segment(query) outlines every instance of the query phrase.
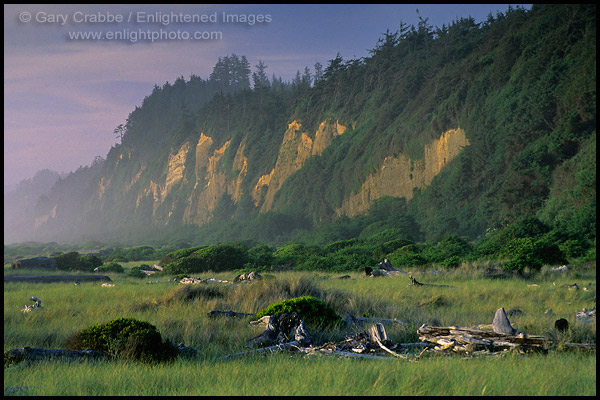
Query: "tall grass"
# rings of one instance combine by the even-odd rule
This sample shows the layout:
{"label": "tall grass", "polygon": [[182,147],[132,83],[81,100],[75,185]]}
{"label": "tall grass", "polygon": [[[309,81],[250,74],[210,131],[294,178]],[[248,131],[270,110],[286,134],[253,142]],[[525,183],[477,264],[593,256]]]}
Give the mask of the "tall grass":
{"label": "tall grass", "polygon": [[363,396],[380,395],[446,395],[450,396],[493,395],[511,396],[550,395],[596,395],[596,356],[554,353],[549,355],[509,356],[501,358],[468,359],[436,357],[415,362],[395,359],[385,360],[361,360],[321,357],[305,358],[280,354],[267,357],[252,357],[224,362],[206,361],[195,362],[180,360],[167,365],[155,366],[123,362],[65,363],[43,362],[28,366],[5,369],[5,385],[30,386],[23,394],[56,396],[99,395],[105,396],[122,395],[162,396],[167,395],[253,395],[257,396],[296,395],[359,395]]}
{"label": "tall grass", "polygon": [[[255,313],[272,303],[291,298],[310,295],[326,302],[342,316],[348,313],[358,316],[401,319],[406,325],[390,325],[385,328],[395,343],[419,341],[415,330],[422,324],[471,326],[491,323],[496,308],[521,309],[525,314],[511,318],[512,325],[531,334],[555,334],[554,320],[566,317],[573,329],[561,338],[568,341],[595,341],[595,327],[576,323],[575,312],[595,305],[595,270],[578,275],[541,275],[528,280],[515,279],[493,280],[459,271],[437,274],[412,272],[419,281],[452,287],[412,286],[406,277],[368,278],[359,273],[350,273],[351,279],[337,279],[337,275],[286,272],[266,274],[262,281],[237,285],[211,284],[188,286],[167,281],[167,277],[132,278],[119,274],[110,274],[115,287],[102,287],[100,283],[82,283],[77,287],[71,283],[33,284],[12,282],[4,284],[4,350],[25,346],[62,349],[71,335],[94,324],[107,322],[118,317],[134,318],[153,323],[165,339],[197,348],[199,355],[195,360],[181,360],[158,366],[112,361],[73,363],[49,362],[5,368],[5,386],[32,386],[26,393],[50,395],[292,395],[396,394],[407,395],[524,395],[595,394],[595,354],[559,353],[537,356],[463,360],[457,357],[428,357],[418,362],[394,360],[344,360],[321,357],[305,358],[283,354],[220,362],[216,359],[227,354],[244,351],[246,341],[260,333],[262,329],[248,324],[248,318],[211,318],[206,314],[213,309]],[[353,330],[311,332],[316,342],[341,339]],[[42,298],[42,308],[28,313],[21,312],[31,296]],[[237,274],[224,272],[199,276],[231,280]],[[569,291],[565,286],[576,281],[590,290]],[[554,312],[550,315],[544,313],[549,307]],[[156,279],[161,283],[146,284]]]}

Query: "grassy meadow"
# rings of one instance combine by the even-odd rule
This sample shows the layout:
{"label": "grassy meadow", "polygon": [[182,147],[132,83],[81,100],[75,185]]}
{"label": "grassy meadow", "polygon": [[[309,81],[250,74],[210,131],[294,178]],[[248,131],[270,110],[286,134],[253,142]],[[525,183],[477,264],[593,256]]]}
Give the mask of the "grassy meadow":
{"label": "grassy meadow", "polygon": [[[514,326],[527,333],[552,336],[560,340],[579,342],[596,341],[595,325],[576,324],[576,311],[595,306],[596,286],[595,264],[559,275],[546,269],[529,279],[516,278],[497,280],[485,278],[474,265],[464,265],[452,271],[411,271],[419,282],[451,286],[411,286],[407,277],[367,278],[363,273],[350,273],[350,279],[337,279],[342,275],[310,272],[275,272],[262,274],[264,280],[235,286],[224,284],[208,284],[196,289],[168,280],[169,276],[157,276],[141,279],[109,273],[115,287],[103,287],[98,283],[81,283],[79,287],[71,283],[34,284],[10,282],[4,284],[4,351],[18,347],[65,348],[65,343],[71,335],[94,324],[107,322],[118,317],[129,317],[149,322],[157,327],[163,338],[198,349],[198,357],[154,365],[123,361],[22,363],[4,368],[4,386],[28,386],[17,394],[36,395],[596,395],[596,352],[550,352],[545,355],[510,354],[500,357],[465,358],[427,353],[418,361],[397,359],[381,360],[350,359],[322,356],[303,357],[289,353],[218,360],[220,356],[245,351],[246,340],[261,334],[262,328],[249,325],[247,319],[209,318],[207,312],[215,309],[254,313],[275,302],[295,297],[310,295],[325,301],[343,317],[348,314],[378,318],[396,318],[407,323],[385,326],[393,343],[418,342],[416,330],[421,324],[471,326],[491,323],[496,309],[521,309],[525,314],[509,318]],[[316,344],[342,339],[353,330],[317,330],[308,328]],[[31,295],[42,299],[42,308],[28,313],[21,312]],[[564,335],[554,330],[554,320],[566,318],[573,329]],[[234,279],[236,272],[197,274],[201,278]],[[569,291],[565,285],[577,283],[581,290]],[[143,262],[124,264],[128,269]],[[553,314],[544,314],[549,307]],[[13,273],[5,267],[5,274]]]}

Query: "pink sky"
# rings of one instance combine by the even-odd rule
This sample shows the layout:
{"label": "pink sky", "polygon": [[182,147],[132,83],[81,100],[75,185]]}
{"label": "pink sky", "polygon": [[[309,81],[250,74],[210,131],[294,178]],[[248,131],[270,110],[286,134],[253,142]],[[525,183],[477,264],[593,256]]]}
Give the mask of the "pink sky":
{"label": "pink sky", "polygon": [[[416,10],[434,26],[446,24],[459,17],[473,16],[479,22],[490,13],[505,12],[508,5],[477,4],[457,5],[316,5],[228,5],[4,5],[4,178],[5,188],[31,177],[38,171],[46,168],[62,172],[69,172],[91,163],[96,156],[105,157],[116,140],[112,132],[151,91],[155,84],[162,85],[182,76],[187,80],[193,74],[207,79],[218,57],[234,53],[246,56],[253,66],[263,59],[268,66],[268,76],[273,73],[289,81],[306,66],[312,69],[316,61],[325,66],[338,52],[346,59],[368,56],[368,49],[373,48],[386,29],[397,31],[400,21],[416,25],[418,21]],[[270,15],[271,22],[251,25],[242,23],[188,24],[178,25],[74,22],[75,15],[121,15],[127,17],[140,11],[146,13],[171,13],[202,14]],[[222,40],[204,41],[169,40],[152,43],[145,42],[68,40],[68,33],[76,31],[126,30],[206,30],[222,32]],[[69,20],[64,24],[47,22],[48,17],[65,16]]]}

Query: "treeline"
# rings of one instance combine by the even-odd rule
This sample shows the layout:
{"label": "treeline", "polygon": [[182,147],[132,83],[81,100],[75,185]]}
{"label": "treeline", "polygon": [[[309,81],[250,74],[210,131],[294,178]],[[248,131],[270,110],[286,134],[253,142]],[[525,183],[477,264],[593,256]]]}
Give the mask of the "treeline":
{"label": "treeline", "polygon": [[[30,242],[12,245],[4,245],[4,264],[8,264],[16,260],[41,256],[59,258],[67,254],[70,255],[64,261],[65,269],[74,269],[81,259],[92,260],[90,264],[97,264],[99,259],[100,264],[108,262],[125,262],[136,261],[159,260],[167,254],[179,248],[190,247],[188,242],[180,241],[175,242],[173,246],[164,247],[140,246],[130,247],[110,246],[100,242],[88,242],[76,245],[61,245],[55,242],[45,243],[40,243]],[[99,265],[94,265],[92,269]]]}
{"label": "treeline", "polygon": [[183,249],[167,254],[161,261],[165,273],[179,275],[184,274],[238,270],[270,271],[283,267],[291,267],[295,270],[308,270],[324,272],[338,272],[363,271],[365,267],[375,268],[378,263],[387,258],[397,269],[433,266],[453,269],[464,263],[474,263],[493,260],[505,270],[522,273],[539,271],[545,265],[567,264],[569,260],[586,261],[595,260],[595,249],[583,249],[574,243],[565,244],[553,240],[553,234],[537,219],[525,218],[512,225],[510,229],[492,234],[479,242],[470,242],[465,238],[451,235],[438,242],[417,242],[403,238],[402,231],[394,229],[387,229],[367,237],[336,241],[322,245],[298,242],[285,245],[278,248],[249,241],[194,247]]}

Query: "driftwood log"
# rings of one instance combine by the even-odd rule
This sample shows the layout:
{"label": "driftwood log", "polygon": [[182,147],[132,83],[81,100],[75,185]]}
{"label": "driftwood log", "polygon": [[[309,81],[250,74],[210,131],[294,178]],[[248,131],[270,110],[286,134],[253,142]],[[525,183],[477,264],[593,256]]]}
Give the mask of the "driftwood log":
{"label": "driftwood log", "polygon": [[307,331],[304,323],[299,314],[295,313],[283,313],[261,318],[261,322],[266,323],[266,329],[258,336],[249,340],[245,347],[263,347],[277,343],[280,344],[292,341],[295,341],[305,346],[311,343],[311,337]]}
{"label": "driftwood log", "polygon": [[[383,359],[392,359],[388,354],[392,355],[397,358],[407,359],[408,355],[398,354],[395,350],[401,348],[405,350],[415,348],[423,349],[431,346],[423,343],[393,344],[386,332],[382,323],[374,324],[370,329],[356,334],[338,343],[327,343],[320,346],[314,346],[302,338],[311,336],[303,329],[304,325],[301,320],[295,331],[295,339],[277,344],[239,353],[231,354],[218,359],[223,360],[246,356],[252,354],[265,354],[283,351],[291,351],[308,355],[322,355],[347,357]],[[263,334],[247,342],[253,345],[261,345],[286,338],[280,336],[274,339],[274,332],[283,321],[278,321],[279,315],[263,317],[262,322],[267,324],[267,328]],[[265,341],[265,336],[268,336],[269,342]],[[288,315],[287,319],[293,320]]]}
{"label": "driftwood log", "polygon": [[47,349],[27,347],[21,347],[16,349],[8,350],[4,356],[4,361],[5,365],[16,363],[27,360],[32,361],[55,359],[68,361],[93,360],[108,356],[104,353],[89,349],[77,351],[75,350],[51,349]]}
{"label": "driftwood log", "polygon": [[544,336],[532,335],[521,333],[514,335],[505,334],[473,328],[452,326],[448,327],[436,327],[423,325],[417,330],[420,340],[426,342],[436,344],[435,350],[446,350],[470,352],[484,350],[493,352],[516,349],[526,352],[533,351],[545,351],[547,346],[548,341]]}
{"label": "driftwood log", "polygon": [[409,278],[413,286],[426,286],[441,287],[445,287],[454,288],[456,287],[448,285],[432,284],[422,283],[417,281],[413,276],[409,274]]}
{"label": "driftwood log", "polygon": [[538,335],[529,335],[525,333],[519,333],[515,335],[502,334],[476,328],[460,327],[436,327],[423,325],[417,330],[420,336],[420,340],[437,345],[435,350],[446,350],[471,352],[482,350],[493,352],[508,350],[517,350],[525,352],[536,351],[545,352],[550,348],[554,346],[560,346],[565,349],[596,350],[596,343],[563,343]]}
{"label": "driftwood log", "polygon": [[[60,360],[61,361],[75,361],[94,360],[106,358],[112,358],[105,353],[91,349],[79,350],[49,349],[26,347],[21,347],[6,351],[4,355],[4,366],[18,363],[22,361]],[[197,350],[187,346],[185,346],[183,342],[175,346],[180,356],[192,357],[197,355]]]}
{"label": "driftwood log", "polygon": [[219,310],[212,310],[208,312],[208,316],[210,317],[214,317],[223,316],[231,318],[237,317],[241,317],[242,318],[255,315],[251,313],[235,312],[231,310],[227,310],[223,311]]}

